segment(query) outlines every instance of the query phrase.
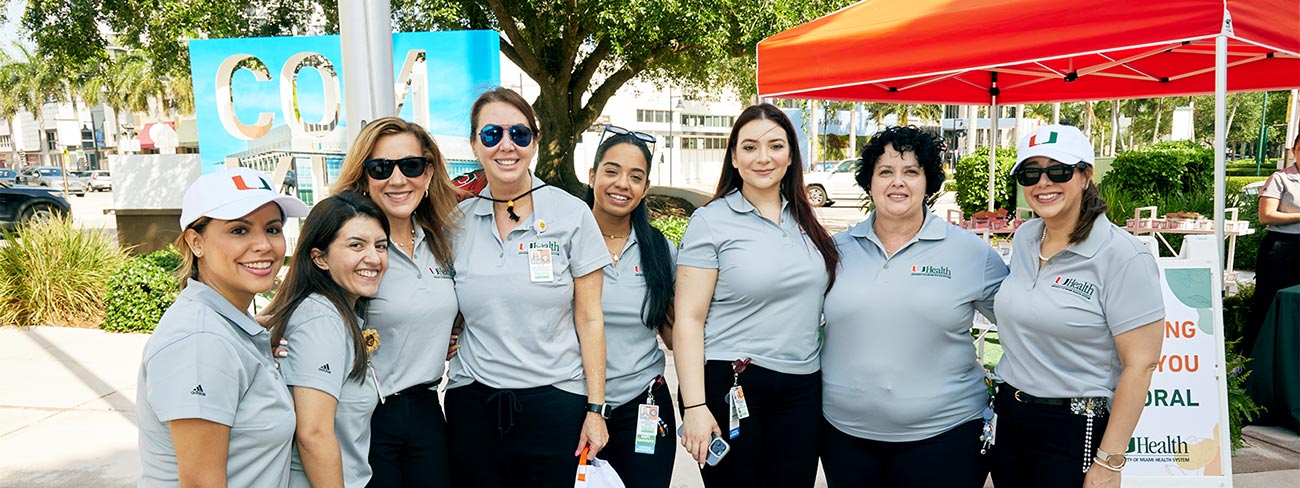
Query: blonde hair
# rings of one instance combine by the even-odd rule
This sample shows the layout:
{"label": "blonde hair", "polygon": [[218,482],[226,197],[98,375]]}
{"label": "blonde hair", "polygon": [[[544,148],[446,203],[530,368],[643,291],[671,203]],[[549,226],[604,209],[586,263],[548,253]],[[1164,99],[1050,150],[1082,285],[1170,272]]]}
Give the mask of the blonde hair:
{"label": "blonde hair", "polygon": [[401,134],[412,134],[421,145],[423,154],[430,161],[433,173],[426,192],[413,214],[415,222],[424,229],[430,247],[439,263],[446,265],[452,262],[450,235],[455,226],[457,207],[456,190],[447,171],[444,159],[436,143],[427,131],[418,124],[395,117],[385,117],[370,122],[361,130],[344,158],[338,179],[330,191],[335,194],[347,191],[368,195],[369,178],[364,171],[364,163],[380,139],[389,136]]}

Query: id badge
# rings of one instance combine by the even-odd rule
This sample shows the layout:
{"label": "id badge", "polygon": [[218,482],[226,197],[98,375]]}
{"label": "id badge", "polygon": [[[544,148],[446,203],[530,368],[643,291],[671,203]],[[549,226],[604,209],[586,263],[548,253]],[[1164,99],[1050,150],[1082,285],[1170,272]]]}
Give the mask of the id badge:
{"label": "id badge", "polygon": [[743,392],[743,387],[738,385],[732,388],[730,394],[733,402],[737,417],[741,419],[747,418],[750,414],[747,408],[747,404]]}
{"label": "id badge", "polygon": [[634,452],[640,454],[654,454],[658,435],[659,421],[659,405],[653,405],[641,404],[638,408],[637,425],[635,435],[635,447]]}
{"label": "id badge", "polygon": [[554,281],[554,273],[551,249],[547,248],[536,248],[528,251],[531,282],[538,283],[548,283]]}
{"label": "id badge", "polygon": [[733,440],[739,437],[740,433],[740,418],[734,401],[734,397],[729,394],[727,399],[729,414],[729,439]]}
{"label": "id badge", "polygon": [[998,416],[995,412],[990,419],[990,430],[988,442],[989,445],[995,445],[996,441],[997,424]]}

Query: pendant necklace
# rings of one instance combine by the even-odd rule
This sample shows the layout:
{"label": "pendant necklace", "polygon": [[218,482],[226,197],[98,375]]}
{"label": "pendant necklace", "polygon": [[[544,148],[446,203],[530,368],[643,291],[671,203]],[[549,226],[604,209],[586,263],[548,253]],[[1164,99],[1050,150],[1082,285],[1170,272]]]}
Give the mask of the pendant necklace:
{"label": "pendant necklace", "polygon": [[[621,251],[616,253],[611,251],[611,255],[613,263],[616,267],[621,256]],[[628,235],[619,236],[610,234],[606,234],[602,233],[605,238],[613,240],[616,239],[627,239]]]}
{"label": "pendant necklace", "polygon": [[507,212],[511,221],[516,222],[520,222],[520,217],[516,214],[514,209],[516,200],[520,199],[543,187],[550,186],[546,182],[515,197],[507,199],[497,199],[480,194],[475,197],[489,200],[496,203],[505,203],[507,206]]}

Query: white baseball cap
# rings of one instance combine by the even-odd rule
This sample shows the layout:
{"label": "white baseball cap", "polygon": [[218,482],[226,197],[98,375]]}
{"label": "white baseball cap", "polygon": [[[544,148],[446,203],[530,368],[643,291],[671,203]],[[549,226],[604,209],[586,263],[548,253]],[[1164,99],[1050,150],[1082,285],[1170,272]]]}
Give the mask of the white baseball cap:
{"label": "white baseball cap", "polygon": [[296,197],[278,194],[272,187],[268,179],[256,170],[240,167],[202,175],[190,185],[183,197],[182,212],[179,222],[181,229],[185,229],[195,221],[204,216],[221,220],[231,220],[245,216],[268,203],[273,202],[279,205],[285,217],[305,217],[309,211],[307,205]]}
{"label": "white baseball cap", "polygon": [[1056,124],[1041,126],[1020,140],[1017,146],[1017,161],[1011,171],[1016,171],[1027,159],[1037,156],[1044,156],[1062,163],[1071,164],[1082,162],[1094,167],[1095,156],[1093,148],[1088,138],[1076,127]]}

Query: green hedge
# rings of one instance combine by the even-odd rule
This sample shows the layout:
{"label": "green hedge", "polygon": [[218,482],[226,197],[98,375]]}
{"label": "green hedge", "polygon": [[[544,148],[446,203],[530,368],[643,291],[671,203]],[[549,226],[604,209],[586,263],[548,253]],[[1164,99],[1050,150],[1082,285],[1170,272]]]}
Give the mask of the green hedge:
{"label": "green hedge", "polygon": [[152,332],[166,310],[174,302],[179,291],[178,285],[172,273],[179,266],[179,257],[172,247],[142,256],[133,258],[114,275],[108,291],[106,316],[102,325],[103,330],[118,332]]}
{"label": "green hedge", "polygon": [[1213,151],[1180,143],[1162,143],[1137,151],[1126,151],[1118,154],[1104,180],[1122,190],[1161,194],[1181,192],[1196,192],[1212,187],[1213,179]]}
{"label": "green hedge", "polygon": [[688,219],[679,217],[663,217],[665,218],[653,219],[650,224],[659,230],[670,240],[676,245],[680,247],[680,242],[688,223]]}
{"label": "green hedge", "polygon": [[[967,218],[975,212],[986,210],[988,202],[988,147],[981,147],[974,153],[963,158],[958,162],[954,178],[956,190],[956,202]],[[997,160],[997,173],[994,184],[995,208],[1015,209],[1015,196],[1009,183],[1009,173],[1015,161],[1015,149],[999,148]]]}

